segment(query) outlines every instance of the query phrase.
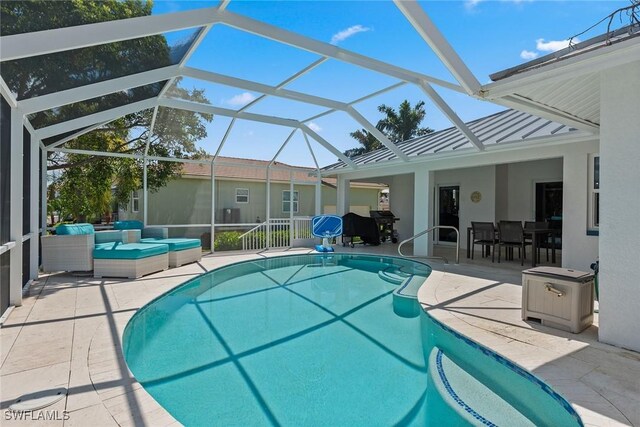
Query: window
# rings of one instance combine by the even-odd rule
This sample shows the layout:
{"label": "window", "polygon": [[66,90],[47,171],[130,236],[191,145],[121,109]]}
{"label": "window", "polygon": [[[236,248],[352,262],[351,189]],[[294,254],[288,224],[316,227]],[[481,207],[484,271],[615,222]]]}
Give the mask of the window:
{"label": "window", "polygon": [[139,192],[137,191],[133,191],[132,194],[132,212],[139,212]]}
{"label": "window", "polygon": [[282,212],[286,213],[290,212],[290,204],[293,203],[293,212],[296,213],[298,212],[299,198],[298,190],[293,192],[293,201],[291,201],[291,194],[289,190],[284,190],[282,197]]}
{"label": "window", "polygon": [[249,189],[245,188],[237,188],[235,189],[236,195],[236,203],[242,203],[240,204],[249,203]]}
{"label": "window", "polygon": [[590,156],[589,163],[589,219],[588,228],[592,230],[598,230],[599,226],[599,217],[600,213],[599,208],[599,199],[600,175],[599,171],[600,167],[599,155]]}

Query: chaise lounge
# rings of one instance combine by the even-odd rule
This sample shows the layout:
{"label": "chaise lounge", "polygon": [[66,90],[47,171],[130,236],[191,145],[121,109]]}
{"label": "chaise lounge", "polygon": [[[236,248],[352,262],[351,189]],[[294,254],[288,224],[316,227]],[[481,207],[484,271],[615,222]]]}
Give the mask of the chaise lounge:
{"label": "chaise lounge", "polygon": [[156,228],[144,227],[142,222],[134,220],[120,221],[114,223],[114,229],[121,230],[125,230],[130,233],[139,230],[141,237],[136,241],[140,244],[163,244],[168,245],[169,267],[174,268],[188,263],[201,261],[202,255],[202,249],[200,239],[178,238],[169,238],[167,228]]}

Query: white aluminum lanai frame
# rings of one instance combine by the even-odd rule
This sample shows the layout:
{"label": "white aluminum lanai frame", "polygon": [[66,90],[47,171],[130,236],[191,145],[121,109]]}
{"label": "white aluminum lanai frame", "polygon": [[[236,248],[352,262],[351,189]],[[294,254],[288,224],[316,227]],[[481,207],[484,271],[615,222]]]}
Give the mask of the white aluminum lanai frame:
{"label": "white aluminum lanai frame", "polygon": [[[212,193],[215,187],[215,165],[220,164],[219,154],[237,120],[248,120],[292,128],[291,132],[266,168],[267,181],[277,158],[296,132],[300,130],[317,169],[316,201],[318,202],[321,173],[309,137],[344,162],[351,171],[359,166],[307,125],[310,121],[337,111],[344,112],[361,126],[370,132],[403,163],[410,159],[355,108],[358,103],[409,83],[417,86],[470,142],[477,152],[484,150],[484,145],[436,91],[434,85],[478,98],[483,98],[483,88],[417,2],[393,0],[397,7],[437,55],[458,82],[453,83],[378,60],[225,10],[230,1],[224,0],[216,7],[75,26],[0,37],[1,61],[7,61],[127,40],[179,30],[199,28],[199,32],[178,64],[164,67],[17,101],[4,80],[0,78],[0,92],[11,107],[11,222],[10,243],[2,246],[2,251],[11,251],[11,304],[21,304],[20,279],[23,240],[32,240],[30,278],[37,278],[38,233],[43,231],[46,224],[46,155],[48,151],[104,156],[138,158],[143,160],[144,219],[147,220],[147,161],[164,161],[205,163],[211,165]],[[231,121],[212,159],[200,160],[148,156],[148,140],[144,154],[114,153],[64,148],[65,143],[122,116],[149,109],[155,109],[148,136],[152,134],[159,106],[230,117]],[[279,85],[273,86],[186,66],[187,61],[214,25],[223,25],[318,55],[318,60],[286,79]],[[349,103],[286,89],[287,84],[306,74],[330,58],[395,78],[400,81]],[[26,115],[165,80],[166,84],[158,96],[36,129],[30,125]],[[168,97],[166,91],[179,77],[186,77],[262,93],[260,97],[237,111]],[[303,120],[252,113],[247,109],[269,96],[273,96],[327,108],[325,112]],[[27,127],[32,137],[30,234],[23,236],[22,211],[22,175],[23,125]],[[43,177],[41,182],[43,223],[38,225],[38,173]],[[43,144],[42,139],[73,132],[47,147]],[[211,231],[213,235],[215,205],[212,197]],[[596,127],[578,123],[582,128],[593,132]],[[43,162],[38,161],[39,147],[43,155]],[[494,102],[508,105],[498,97]]]}

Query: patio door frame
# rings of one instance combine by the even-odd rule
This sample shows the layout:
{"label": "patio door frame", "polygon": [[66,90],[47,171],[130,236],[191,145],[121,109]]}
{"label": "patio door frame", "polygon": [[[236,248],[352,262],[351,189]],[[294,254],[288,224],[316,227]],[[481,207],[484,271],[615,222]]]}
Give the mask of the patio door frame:
{"label": "patio door frame", "polygon": [[[558,179],[534,179],[532,183],[532,206],[531,217],[534,221],[536,220],[537,202],[537,184],[543,184],[554,183],[558,182],[562,183],[562,189],[564,194],[564,183],[562,178]],[[563,201],[563,214],[564,212],[564,199]]]}
{"label": "patio door frame", "polygon": [[[434,206],[434,225],[440,225],[440,189],[443,187],[458,187],[459,194],[461,191],[461,184],[458,182],[454,183],[440,183],[436,184],[435,188],[434,197],[435,201]],[[445,246],[450,246],[455,247],[457,242],[440,241],[440,235],[439,230],[436,230],[433,234],[433,240],[435,244]],[[461,204],[459,202],[458,209],[458,218],[459,222],[458,227],[459,233],[463,233],[460,230],[460,220]],[[460,195],[458,196],[461,203]]]}

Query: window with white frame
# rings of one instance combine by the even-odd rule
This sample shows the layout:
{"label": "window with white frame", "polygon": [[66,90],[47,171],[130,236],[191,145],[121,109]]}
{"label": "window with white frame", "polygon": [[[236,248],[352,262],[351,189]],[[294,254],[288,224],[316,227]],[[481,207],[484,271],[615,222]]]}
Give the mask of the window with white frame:
{"label": "window with white frame", "polygon": [[291,192],[288,190],[284,190],[282,193],[282,213],[290,213],[290,207],[293,202],[293,212],[296,213],[298,212],[299,204],[299,196],[298,191],[293,191],[293,200],[291,200]]}
{"label": "window with white frame", "polygon": [[236,203],[242,204],[249,203],[249,189],[245,188],[236,188],[235,191]]}
{"label": "window with white frame", "polygon": [[138,191],[134,191],[133,190],[131,199],[132,201],[132,212],[139,212],[139,193]]}
{"label": "window with white frame", "polygon": [[596,154],[589,157],[589,182],[588,186],[589,190],[589,219],[588,228],[591,230],[599,230],[599,221],[600,211],[599,207],[600,203],[599,197],[600,177],[600,162],[599,155]]}

